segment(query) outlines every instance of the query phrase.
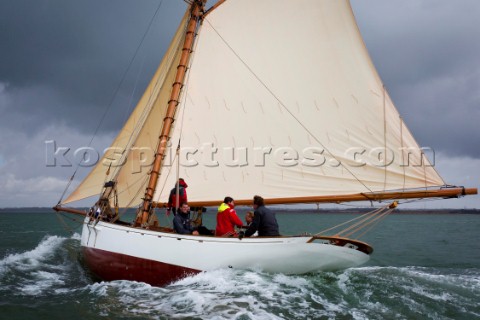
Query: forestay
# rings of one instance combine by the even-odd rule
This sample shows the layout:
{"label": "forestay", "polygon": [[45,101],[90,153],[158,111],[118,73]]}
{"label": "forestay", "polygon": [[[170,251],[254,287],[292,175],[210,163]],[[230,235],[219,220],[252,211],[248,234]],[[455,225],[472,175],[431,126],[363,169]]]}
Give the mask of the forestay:
{"label": "forestay", "polygon": [[[99,194],[102,189],[104,182],[116,179],[119,199],[119,207],[132,207],[139,204],[145,188],[150,170],[148,166],[152,161],[154,151],[158,143],[158,136],[161,129],[162,120],[165,116],[167,104],[181,51],[188,16],[186,13],[161,63],[144,93],[130,117],[110,147],[96,166],[79,186],[63,203],[68,203]],[[112,166],[109,171],[110,163]]]}

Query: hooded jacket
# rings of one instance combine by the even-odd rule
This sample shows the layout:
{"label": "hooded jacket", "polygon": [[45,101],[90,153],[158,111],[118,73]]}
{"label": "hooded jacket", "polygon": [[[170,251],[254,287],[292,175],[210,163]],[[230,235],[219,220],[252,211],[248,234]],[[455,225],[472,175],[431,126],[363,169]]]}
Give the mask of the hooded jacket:
{"label": "hooded jacket", "polygon": [[[179,198],[178,205],[180,205],[184,202],[188,202],[186,189],[188,186],[184,180],[183,179],[179,179]],[[168,208],[173,208],[175,209],[177,205],[177,199],[176,189],[177,185],[175,185],[175,186],[170,192],[168,204]]]}
{"label": "hooded jacket", "polygon": [[215,234],[217,236],[236,236],[237,234],[235,233],[234,226],[240,227],[243,226],[243,222],[239,219],[233,206],[228,204],[223,203],[218,207],[217,220],[217,224]]}

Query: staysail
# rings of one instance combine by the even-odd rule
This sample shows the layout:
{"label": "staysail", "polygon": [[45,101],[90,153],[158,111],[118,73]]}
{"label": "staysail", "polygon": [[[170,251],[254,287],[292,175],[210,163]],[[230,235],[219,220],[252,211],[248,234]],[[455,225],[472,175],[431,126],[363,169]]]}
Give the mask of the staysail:
{"label": "staysail", "polygon": [[[228,0],[204,18],[198,38],[182,102],[178,109],[175,129],[171,139],[174,145],[181,139],[182,150],[180,176],[189,181],[189,201],[220,200],[227,194],[239,199],[250,199],[253,194],[260,194],[266,198],[294,198],[401,190],[443,186],[444,182],[424,156],[419,146],[403,122],[374,67],[358,29],[349,1],[288,0]],[[154,199],[160,203],[167,200],[169,186],[173,186],[176,178],[171,167],[163,166]]]}
{"label": "staysail", "polygon": [[166,108],[181,51],[182,41],[185,35],[185,29],[188,19],[188,11],[183,18],[177,31],[161,63],[144,93],[130,117],[110,147],[96,166],[76,189],[63,203],[68,203],[100,194],[105,181],[116,180],[120,207],[132,207],[138,205],[141,201],[150,169],[150,165],[153,160],[154,151],[158,143],[158,136],[161,129],[161,120],[165,116]]}

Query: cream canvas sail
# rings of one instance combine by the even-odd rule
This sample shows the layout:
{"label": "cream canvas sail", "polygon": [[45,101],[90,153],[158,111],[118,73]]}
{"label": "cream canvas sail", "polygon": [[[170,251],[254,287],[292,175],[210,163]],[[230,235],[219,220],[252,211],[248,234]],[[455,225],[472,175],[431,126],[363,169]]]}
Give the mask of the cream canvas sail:
{"label": "cream canvas sail", "polygon": [[[227,0],[205,17],[199,29],[170,137],[170,147],[163,162],[153,201],[167,203],[169,191],[177,180],[176,161],[180,161],[180,176],[189,182],[189,201],[219,201],[228,193],[237,199],[250,199],[253,194],[260,194],[269,199],[292,199],[305,197],[330,196],[437,187],[445,184],[421,151],[419,146],[403,122],[374,67],[359,32],[349,1],[305,0]],[[188,10],[158,70],[130,118],[100,162],[80,185],[63,203],[68,203],[99,194],[105,181],[116,180],[120,207],[135,207],[141,202],[147,183],[153,159],[180,57],[185,30],[189,15]],[[175,156],[175,148],[180,141],[182,149],[180,156]],[[114,166],[108,171],[110,162]]]}
{"label": "cream canvas sail", "polygon": [[[177,111],[177,119],[171,141],[174,145],[181,139],[182,149],[180,176],[189,181],[189,201],[221,200],[226,193],[238,199],[250,199],[253,194],[261,194],[267,198],[289,198],[313,196],[336,195],[441,186],[445,183],[421,153],[418,144],[406,127],[385,90],[366,49],[356,24],[349,1],[287,0],[228,0],[205,18],[198,36],[182,102]],[[174,185],[176,174],[172,173],[172,167],[163,167],[155,197],[155,201],[166,202],[170,186]]]}

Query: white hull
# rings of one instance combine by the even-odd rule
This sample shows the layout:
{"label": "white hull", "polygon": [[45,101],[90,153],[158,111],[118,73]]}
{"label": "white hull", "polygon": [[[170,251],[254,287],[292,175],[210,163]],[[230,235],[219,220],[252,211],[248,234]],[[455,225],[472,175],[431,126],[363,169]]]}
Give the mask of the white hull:
{"label": "white hull", "polygon": [[[222,268],[249,269],[259,269],[267,272],[291,274],[300,274],[318,271],[343,269],[360,265],[369,260],[369,255],[346,246],[336,246],[324,241],[320,242],[316,241],[309,243],[312,238],[307,236],[262,238],[255,237],[243,239],[185,235],[134,228],[100,221],[95,225],[86,218],[83,226],[81,244],[84,249],[101,251],[103,257],[111,253],[125,257],[134,257],[145,261],[156,262],[170,266],[174,266],[194,271],[207,271]],[[97,267],[101,261],[87,261],[88,264]],[[107,260],[102,263],[118,264],[122,262],[117,261],[113,262]],[[128,270],[128,261],[124,267]]]}

